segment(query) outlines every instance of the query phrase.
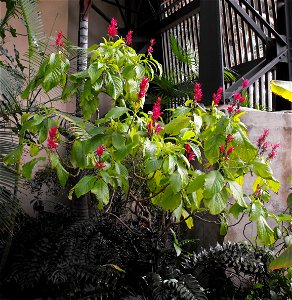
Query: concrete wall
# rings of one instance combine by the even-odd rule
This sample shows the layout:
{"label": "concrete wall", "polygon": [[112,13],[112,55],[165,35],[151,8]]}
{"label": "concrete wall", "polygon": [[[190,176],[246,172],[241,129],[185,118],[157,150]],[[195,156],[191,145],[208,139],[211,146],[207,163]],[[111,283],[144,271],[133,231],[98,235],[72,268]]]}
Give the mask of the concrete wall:
{"label": "concrete wall", "polygon": [[[292,111],[269,112],[247,109],[247,113],[241,118],[248,128],[248,134],[251,141],[256,143],[257,139],[263,132],[264,128],[270,129],[267,141],[270,143],[279,143],[281,147],[277,150],[278,154],[276,158],[272,160],[271,165],[274,175],[280,182],[281,186],[278,194],[272,193],[270,203],[266,206],[276,214],[281,213],[287,208],[287,197],[289,193],[289,189],[291,185],[291,181],[288,181],[288,177],[292,177]],[[245,240],[243,233],[244,226],[247,222],[247,219],[243,219],[238,225],[230,228],[225,240],[226,241],[238,241]],[[256,236],[256,224],[246,226],[246,236],[251,239]],[[250,192],[252,191],[252,186],[256,176],[252,177],[250,176],[245,182],[245,191]],[[234,224],[237,220],[233,220]]]}

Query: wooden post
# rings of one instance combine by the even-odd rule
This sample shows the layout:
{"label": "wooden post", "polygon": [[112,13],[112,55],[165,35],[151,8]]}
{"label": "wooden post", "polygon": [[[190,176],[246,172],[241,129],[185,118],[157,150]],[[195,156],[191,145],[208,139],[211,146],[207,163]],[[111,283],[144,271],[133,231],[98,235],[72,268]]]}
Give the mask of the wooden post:
{"label": "wooden post", "polygon": [[204,105],[211,105],[212,101],[212,96],[217,90],[219,86],[223,87],[224,82],[223,79],[223,59],[222,38],[220,4],[220,0],[200,0],[200,37],[199,60],[199,79],[202,86]]}

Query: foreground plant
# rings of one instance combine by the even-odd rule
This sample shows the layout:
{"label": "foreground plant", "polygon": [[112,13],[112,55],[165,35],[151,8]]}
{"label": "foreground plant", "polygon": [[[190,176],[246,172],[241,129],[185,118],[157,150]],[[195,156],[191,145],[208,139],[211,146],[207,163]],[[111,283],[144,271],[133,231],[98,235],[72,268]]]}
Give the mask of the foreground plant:
{"label": "foreground plant", "polygon": [[[199,84],[194,87],[194,99],[188,99],[185,104],[174,109],[169,109],[171,116],[168,121],[164,122],[160,97],[155,104],[152,111],[147,114],[142,110],[147,90],[155,72],[161,73],[161,65],[152,57],[153,47],[146,55],[137,53],[128,45],[129,39],[115,38],[114,33],[117,25],[114,21],[109,28],[109,40],[89,48],[90,62],[88,69],[74,74],[68,74],[69,62],[60,48],[58,52],[50,54],[40,67],[37,74],[24,91],[22,97],[29,100],[36,90],[42,89],[48,93],[58,85],[63,89],[59,100],[66,100],[76,93],[80,94],[80,104],[83,118],[63,113],[54,108],[45,107],[36,113],[26,113],[21,120],[21,143],[17,149],[6,156],[6,164],[12,164],[19,160],[23,153],[24,146],[28,146],[32,159],[22,167],[22,172],[26,179],[30,179],[34,167],[39,161],[48,159],[55,170],[62,186],[66,186],[68,179],[75,177],[82,171],[82,178],[70,189],[69,198],[74,194],[78,198],[89,193],[93,195],[97,207],[113,215],[112,210],[112,203],[117,191],[122,189],[124,207],[128,208],[139,222],[151,230],[158,230],[160,239],[171,226],[185,222],[189,228],[193,228],[197,212],[205,212],[220,216],[221,224],[221,234],[226,234],[230,214],[237,218],[242,214],[247,214],[250,220],[256,222],[258,239],[268,246],[274,242],[274,231],[268,224],[268,219],[272,218],[278,222],[292,219],[287,215],[277,216],[267,210],[265,205],[270,199],[270,191],[277,192],[281,184],[273,177],[269,163],[274,156],[277,147],[273,147],[271,156],[266,157],[261,147],[255,147],[248,138],[245,125],[240,120],[241,115],[240,106],[245,100],[244,95],[236,94],[226,113],[216,109],[224,91],[220,87],[213,97],[213,106],[208,108],[200,104],[203,96]],[[98,111],[100,93],[106,93],[112,98],[114,106],[103,118],[93,121],[93,114]],[[254,192],[250,195],[245,194],[242,188],[245,175],[251,173],[255,175]],[[163,210],[159,226],[153,224],[152,215],[156,213],[157,206]],[[70,153],[66,158],[60,155],[63,143]],[[37,155],[41,149],[47,151],[47,157]],[[244,81],[244,89],[249,85]],[[149,46],[155,45],[153,39]]]}

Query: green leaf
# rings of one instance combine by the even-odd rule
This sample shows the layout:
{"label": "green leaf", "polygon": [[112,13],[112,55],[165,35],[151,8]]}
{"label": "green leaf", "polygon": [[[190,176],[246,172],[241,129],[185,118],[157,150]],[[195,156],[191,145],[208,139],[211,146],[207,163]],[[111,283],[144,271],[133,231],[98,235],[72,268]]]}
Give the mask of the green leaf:
{"label": "green leaf", "polygon": [[129,111],[129,109],[125,107],[113,107],[105,116],[104,118],[107,120],[112,119],[116,119],[123,115],[124,114]]}
{"label": "green leaf", "polygon": [[24,146],[23,145],[19,145],[13,150],[5,156],[3,160],[6,165],[14,164],[19,162],[21,158],[23,151]]}
{"label": "green leaf", "polygon": [[112,135],[112,145],[117,149],[121,148],[125,146],[125,140],[122,134],[115,132],[113,132]]}
{"label": "green leaf", "polygon": [[166,126],[165,124],[165,129],[164,127],[166,133],[172,135],[177,135],[180,133],[181,129],[188,127],[190,120],[190,118],[188,117],[184,117],[180,116],[170,121]]}
{"label": "green leaf", "polygon": [[177,117],[186,115],[189,111],[190,113],[191,108],[184,106],[180,106],[176,108],[173,114],[174,119],[175,118]]}
{"label": "green leaf", "polygon": [[244,199],[243,193],[242,186],[240,185],[235,181],[228,181],[230,189],[232,193],[234,198],[238,203],[241,207],[247,207],[247,206]]}
{"label": "green leaf", "polygon": [[35,143],[31,143],[30,146],[30,150],[29,150],[31,158],[32,157],[36,156],[39,152],[40,150],[39,148]]}
{"label": "green leaf", "polygon": [[56,153],[52,153],[50,157],[53,169],[56,169],[57,173],[57,176],[61,185],[64,187],[65,186],[67,181],[69,177],[69,173],[68,172],[62,165],[59,159],[57,154]]}
{"label": "green leaf", "polygon": [[130,154],[133,149],[135,145],[134,143],[129,143],[131,144],[128,144],[120,148],[114,152],[113,153],[113,158],[117,161],[122,161],[126,156]]}
{"label": "green leaf", "polygon": [[220,227],[220,231],[219,232],[221,236],[225,236],[227,234],[228,228],[228,224],[225,218],[221,221]]}
{"label": "green leaf", "polygon": [[182,137],[183,142],[184,141],[189,139],[195,136],[195,133],[193,131],[189,130],[188,130],[185,132],[184,133]]}
{"label": "green leaf", "polygon": [[28,162],[24,164],[22,169],[22,173],[27,180],[30,180],[32,175],[32,171],[36,164],[40,161],[44,161],[47,159],[44,157],[37,157],[39,158],[35,158]]}
{"label": "green leaf", "polygon": [[289,209],[292,209],[292,193],[290,193],[287,198],[287,205]]}
{"label": "green leaf", "polygon": [[122,80],[119,76],[111,74],[112,73],[107,72],[105,77],[106,83],[106,90],[107,94],[113,98],[115,100],[122,94],[123,90],[123,84]]}
{"label": "green leaf", "polygon": [[253,161],[252,163],[253,167],[252,169],[255,174],[263,178],[268,179],[272,179],[273,177],[272,171],[269,165],[266,163],[258,161]]}
{"label": "green leaf", "polygon": [[253,221],[257,220],[258,218],[264,214],[263,205],[259,200],[257,200],[253,202],[251,208],[250,216],[250,220]]}
{"label": "green leaf", "polygon": [[213,195],[212,198],[208,199],[204,199],[204,203],[207,209],[208,208],[210,212],[210,213],[214,215],[218,214],[224,210],[227,204],[228,200],[228,194],[226,189],[224,187],[224,189],[220,191],[220,192]]}
{"label": "green leaf", "polygon": [[213,164],[218,161],[219,155],[219,147],[225,142],[225,138],[223,134],[221,133],[217,134],[213,134],[209,136],[205,139],[204,146],[204,150],[206,158],[208,159],[211,164]]}
{"label": "green leaf", "polygon": [[145,166],[145,171],[148,175],[149,174],[157,170],[161,167],[162,163],[162,160],[161,159],[157,159],[155,158],[156,159],[147,160]]}
{"label": "green leaf", "polygon": [[85,150],[85,142],[84,142],[80,140],[75,140],[75,143],[74,141],[73,146],[71,152],[71,157],[70,155],[72,165],[75,167],[78,167],[82,169],[86,168],[88,164],[88,160],[87,157]]}
{"label": "green leaf", "polygon": [[205,184],[204,182],[205,190],[205,197],[210,198],[215,194],[219,193],[222,189],[224,185],[224,179],[220,172],[216,170],[214,170],[205,175]]}
{"label": "green leaf", "polygon": [[169,180],[170,185],[173,190],[174,193],[178,193],[181,190],[182,186],[182,182],[181,177],[179,173],[175,172],[176,173],[171,174]]}
{"label": "green leaf", "polygon": [[275,259],[272,261],[271,262],[269,266],[269,269],[274,270],[283,268],[287,268],[292,266],[292,245],[291,245]]}
{"label": "green leaf", "polygon": [[100,180],[95,181],[93,189],[91,191],[96,197],[97,199],[105,205],[107,205],[109,202],[109,191],[108,186],[102,179],[98,179]]}
{"label": "green leaf", "polygon": [[271,90],[274,94],[278,95],[292,102],[292,81],[285,81],[275,80],[271,80],[270,82],[270,86]]}
{"label": "green leaf", "polygon": [[243,212],[246,208],[241,206],[237,203],[236,203],[229,209],[229,213],[231,213],[237,220],[239,215],[239,214]]}
{"label": "green leaf", "polygon": [[264,217],[262,216],[260,216],[257,221],[257,233],[260,240],[266,245],[270,245],[274,243],[274,233],[273,231],[267,223]]}
{"label": "green leaf", "polygon": [[168,186],[164,191],[152,199],[153,204],[157,205],[164,209],[164,210],[168,210],[172,211],[174,210],[180,205],[181,201],[181,195],[179,194],[175,194],[170,186]]}
{"label": "green leaf", "polygon": [[81,196],[86,194],[92,190],[95,185],[95,184],[97,181],[97,180],[96,176],[89,175],[91,176],[86,176],[80,179],[78,183],[74,186],[74,190],[77,197],[78,198]]}
{"label": "green leaf", "polygon": [[236,133],[233,134],[233,143],[235,147],[235,151],[238,156],[244,161],[248,162],[255,159],[258,150],[248,139],[244,131],[240,128],[238,128]]}
{"label": "green leaf", "polygon": [[191,193],[196,191],[204,186],[205,182],[206,174],[202,174],[200,175],[199,175],[192,180],[189,184],[187,188],[187,193]]}
{"label": "green leaf", "polygon": [[96,79],[100,78],[103,72],[103,64],[99,62],[95,62],[90,65],[88,69],[88,73],[91,80],[91,83],[93,84],[98,80]]}

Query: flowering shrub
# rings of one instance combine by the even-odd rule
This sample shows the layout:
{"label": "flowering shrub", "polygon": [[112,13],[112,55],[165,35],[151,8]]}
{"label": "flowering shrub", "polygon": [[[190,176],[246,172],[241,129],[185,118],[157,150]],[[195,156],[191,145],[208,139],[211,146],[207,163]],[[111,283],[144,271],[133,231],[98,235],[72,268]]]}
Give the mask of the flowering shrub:
{"label": "flowering shrub", "polygon": [[[30,153],[32,157],[41,149],[45,149],[52,166],[56,171],[61,184],[65,186],[70,176],[82,170],[87,170],[77,184],[70,189],[69,198],[75,194],[77,198],[89,193],[95,196],[97,205],[100,209],[111,206],[112,194],[118,188],[122,189],[127,203],[131,202],[137,215],[151,228],[150,207],[155,206],[169,212],[168,224],[177,224],[184,221],[190,229],[194,224],[194,212],[207,211],[212,214],[222,216],[221,234],[225,234],[228,227],[228,218],[230,214],[237,218],[242,213],[247,214],[250,220],[256,222],[258,238],[265,244],[272,244],[274,240],[274,232],[267,222],[268,217],[280,222],[288,216],[275,216],[266,209],[265,204],[270,198],[269,191],[277,192],[280,186],[279,182],[274,178],[268,161],[275,157],[276,145],[272,145],[272,150],[267,160],[264,155],[266,133],[259,138],[257,147],[251,143],[247,136],[246,129],[240,118],[243,113],[239,108],[245,97],[241,94],[235,94],[226,114],[216,108],[221,99],[223,91],[220,87],[214,95],[212,108],[200,105],[203,96],[200,84],[194,86],[194,99],[188,99],[183,105],[171,110],[171,119],[166,122],[162,119],[161,100],[159,96],[151,111],[147,114],[141,111],[149,84],[157,71],[161,76],[161,66],[152,56],[154,40],[151,40],[147,55],[137,54],[130,46],[133,32],[128,33],[127,39],[119,38],[113,40],[117,33],[117,23],[113,18],[107,32],[111,38],[89,48],[90,62],[87,70],[74,74],[68,74],[69,62],[62,52],[54,53],[42,64],[36,77],[22,94],[25,99],[38,88],[43,88],[47,92],[59,84],[62,89],[61,99],[67,99],[76,93],[80,93],[80,104],[82,112],[82,119],[77,119],[53,109],[44,108],[41,112],[26,115],[23,119],[21,133],[27,138],[23,141],[30,146]],[[98,97],[101,92],[107,93],[114,101],[115,105],[104,117],[94,122],[89,121],[94,113],[98,110],[99,101]],[[57,127],[59,132],[69,133],[72,144],[69,157],[63,160],[58,153]],[[249,173],[255,174],[254,194],[246,195],[243,190],[244,176]],[[23,166],[23,174],[29,179],[33,168],[42,157],[34,158]],[[21,156],[24,145],[20,145],[5,161],[13,163],[13,158]],[[135,180],[142,180],[143,193],[132,188]],[[57,122],[60,118],[66,120],[71,126],[63,126]],[[142,168],[138,172],[136,164],[137,158],[141,159]],[[247,88],[248,82],[244,80],[243,88]],[[43,144],[49,134],[47,147]],[[148,218],[144,218],[147,211]]]}

